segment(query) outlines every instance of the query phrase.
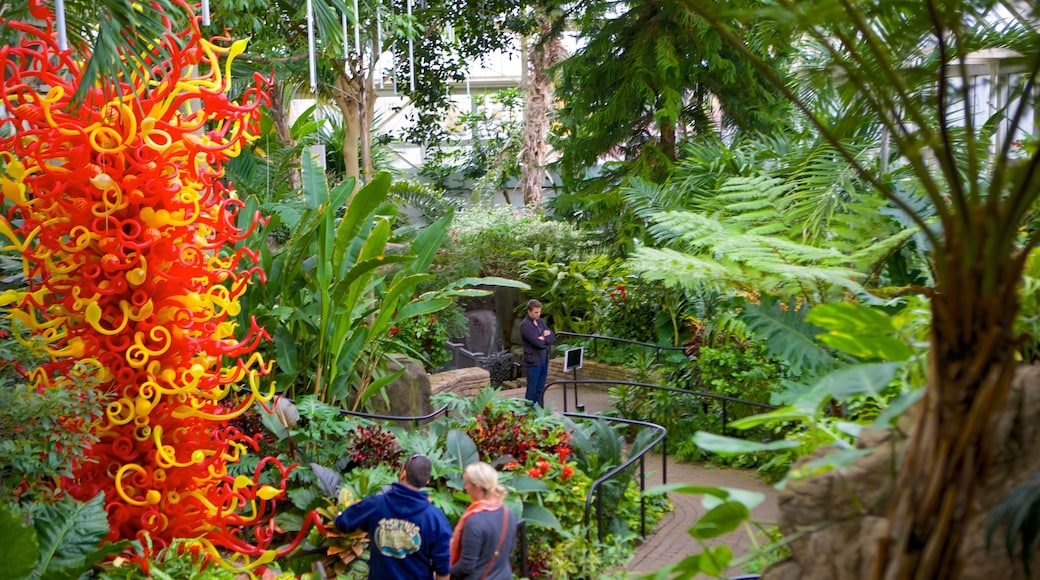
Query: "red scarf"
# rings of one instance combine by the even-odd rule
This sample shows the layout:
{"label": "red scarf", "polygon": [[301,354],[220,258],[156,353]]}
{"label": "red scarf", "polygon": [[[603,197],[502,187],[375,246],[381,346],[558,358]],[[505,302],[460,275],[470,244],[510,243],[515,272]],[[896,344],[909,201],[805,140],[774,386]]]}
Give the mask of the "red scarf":
{"label": "red scarf", "polygon": [[464,525],[467,519],[473,514],[484,511],[494,511],[503,507],[503,504],[500,498],[485,498],[485,499],[473,502],[467,508],[454,529],[450,545],[450,564],[453,565],[457,562],[461,554],[461,541]]}

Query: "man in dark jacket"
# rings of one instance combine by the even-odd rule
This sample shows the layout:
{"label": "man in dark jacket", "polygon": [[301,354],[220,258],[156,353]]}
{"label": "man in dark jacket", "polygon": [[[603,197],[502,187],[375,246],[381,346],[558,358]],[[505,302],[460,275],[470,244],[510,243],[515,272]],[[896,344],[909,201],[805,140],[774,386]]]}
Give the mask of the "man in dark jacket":
{"label": "man in dark jacket", "polygon": [[550,347],[555,341],[554,335],[547,325],[541,318],[542,304],[537,300],[531,299],[527,304],[527,314],[520,324],[520,332],[523,345],[524,361],[526,372],[526,392],[525,397],[532,405],[537,404],[541,405],[547,377]]}
{"label": "man in dark jacket", "polygon": [[370,543],[369,578],[374,580],[419,579],[448,580],[450,568],[450,545],[452,529],[445,515],[431,503],[427,494],[420,489],[428,483],[432,468],[429,458],[416,453],[406,461],[399,476],[399,480],[383,491],[350,506],[336,517],[335,525],[342,533],[360,530],[368,532]]}

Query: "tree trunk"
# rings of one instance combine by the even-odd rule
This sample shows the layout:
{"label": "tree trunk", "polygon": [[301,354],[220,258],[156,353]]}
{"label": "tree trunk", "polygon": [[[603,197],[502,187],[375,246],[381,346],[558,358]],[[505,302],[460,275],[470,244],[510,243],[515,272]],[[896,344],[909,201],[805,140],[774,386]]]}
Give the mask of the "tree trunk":
{"label": "tree trunk", "polygon": [[929,374],[924,398],[917,409],[906,450],[900,463],[894,501],[890,504],[888,537],[882,539],[872,576],[888,580],[910,578],[925,580],[958,577],[960,566],[957,556],[966,519],[971,515],[975,493],[985,480],[994,452],[987,430],[991,416],[1004,405],[1016,366],[1017,342],[1013,327],[1018,306],[1016,290],[1026,255],[991,242],[998,232],[978,236],[999,224],[980,208],[973,208],[958,225],[964,230],[947,232],[943,264],[937,264],[937,285],[932,300],[933,324]]}
{"label": "tree trunk", "polygon": [[[270,110],[278,139],[284,145],[288,147],[295,145],[294,139],[292,138],[286,99],[283,85],[276,83],[271,86],[270,95],[271,106]],[[299,189],[302,185],[302,178],[298,167],[294,166],[288,172],[288,179],[292,189]]]}
{"label": "tree trunk", "polygon": [[554,93],[552,80],[549,69],[565,57],[565,52],[558,35],[550,35],[551,23],[547,17],[543,15],[538,17],[539,33],[531,44],[529,51],[529,76],[526,92],[525,123],[521,155],[522,161],[521,189],[525,206],[540,208],[542,203],[542,186],[544,179],[548,153],[549,113],[554,101]]}
{"label": "tree trunk", "polygon": [[343,116],[344,130],[343,157],[346,176],[355,178],[359,187],[361,182],[359,146],[362,134],[362,76],[349,77],[343,70],[336,76],[334,99]]}

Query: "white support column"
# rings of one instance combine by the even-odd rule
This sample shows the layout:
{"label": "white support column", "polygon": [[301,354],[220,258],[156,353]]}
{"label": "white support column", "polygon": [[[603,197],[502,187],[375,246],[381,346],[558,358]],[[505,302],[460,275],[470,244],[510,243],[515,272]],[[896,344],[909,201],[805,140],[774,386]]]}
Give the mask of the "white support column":
{"label": "white support column", "polygon": [[313,94],[317,92],[316,66],[315,43],[313,7],[312,0],[307,0],[306,5],[307,30],[308,38],[309,74],[310,87]]}
{"label": "white support column", "polygon": [[63,51],[68,49],[68,45],[66,27],[66,23],[65,4],[64,0],[56,0],[55,3],[56,23],[58,38],[58,48]]}

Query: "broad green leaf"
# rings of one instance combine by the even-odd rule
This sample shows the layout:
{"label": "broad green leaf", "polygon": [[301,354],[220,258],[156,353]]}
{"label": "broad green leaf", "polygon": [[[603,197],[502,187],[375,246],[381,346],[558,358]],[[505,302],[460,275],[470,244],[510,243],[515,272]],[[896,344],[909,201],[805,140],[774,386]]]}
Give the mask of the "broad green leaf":
{"label": "broad green leaf", "polygon": [[534,478],[522,473],[518,473],[513,476],[509,482],[509,486],[517,493],[542,493],[550,491],[550,486],[540,479]]}
{"label": "broad green leaf", "polygon": [[825,404],[832,398],[842,401],[861,395],[868,395],[875,398],[880,398],[880,392],[891,383],[903,363],[889,363],[857,364],[839,369],[820,378],[813,386],[808,396],[808,403],[818,409],[821,405]]}
{"label": "broad green leaf", "polygon": [[840,302],[820,304],[811,308],[806,317],[806,321],[829,331],[839,331],[850,334],[869,333],[880,333],[889,334],[895,332],[895,328],[890,317],[882,311],[859,303]]}
{"label": "broad green leaf", "polygon": [[6,574],[13,578],[23,578],[28,576],[38,563],[40,555],[40,550],[36,531],[31,525],[24,525],[18,517],[12,513],[6,505],[0,504],[0,538],[5,538],[0,544],[0,559],[4,564]]}
{"label": "broad green leaf", "polygon": [[723,455],[732,455],[764,451],[773,451],[793,448],[799,445],[797,441],[781,440],[765,443],[717,435],[702,431],[698,431],[693,438],[693,442],[702,449]]}
{"label": "broad green leaf", "polygon": [[90,564],[89,555],[98,551],[99,545],[110,530],[106,512],[104,508],[104,494],[100,493],[92,499],[84,503],[67,498],[57,503],[43,505],[36,516],[35,523],[41,554],[38,570],[42,580],[69,575],[77,576],[87,570]]}
{"label": "broad green leaf", "polygon": [[718,537],[736,530],[742,523],[750,518],[750,513],[747,507],[738,501],[727,501],[717,506],[706,513],[690,528],[689,533],[692,537],[702,540]]}
{"label": "broad green leaf", "polygon": [[523,507],[523,518],[529,526],[537,526],[557,530],[561,528],[560,522],[551,512],[541,505],[529,502],[524,502]]}
{"label": "broad green leaf", "polygon": [[910,346],[900,339],[881,334],[853,334],[836,331],[817,335],[819,341],[837,350],[844,352],[861,359],[892,361],[904,361],[910,358],[913,352]]}
{"label": "broad green leaf", "polygon": [[709,547],[700,555],[700,571],[711,576],[721,576],[724,570],[729,567],[733,557],[732,549],[726,545],[719,545],[721,546]]}
{"label": "broad green leaf", "polygon": [[725,488],[719,488],[726,492],[728,500],[719,498],[718,496],[710,494],[705,494],[702,498],[701,502],[705,509],[710,510],[720,505],[726,501],[735,501],[741,503],[750,510],[759,505],[765,501],[765,495],[761,493],[752,491],[735,488]]}
{"label": "broad green leaf", "polygon": [[852,465],[861,458],[872,453],[872,449],[859,449],[849,448],[831,452],[822,457],[816,458],[805,463],[801,463],[791,469],[787,477],[798,478],[803,478],[816,474],[830,471],[836,468],[846,467]]}
{"label": "broad green leaf", "polygon": [[459,429],[453,429],[448,432],[445,445],[446,458],[454,464],[457,470],[461,473],[465,467],[479,460],[479,452],[473,440],[463,431]]}
{"label": "broad green leaf", "polygon": [[446,298],[439,298],[410,302],[400,307],[395,320],[399,321],[414,317],[438,312],[451,305],[451,300]]}
{"label": "broad green leaf", "polygon": [[925,395],[925,388],[921,388],[902,393],[895,398],[889,401],[888,406],[875,418],[874,425],[882,428],[892,426],[896,420],[915,404]]}
{"label": "broad green leaf", "polygon": [[454,210],[450,210],[447,214],[422,230],[411,245],[410,253],[415,256],[415,261],[409,266],[409,270],[414,273],[425,272],[431,264],[436,253],[442,246],[454,216]]}
{"label": "broad green leaf", "polygon": [[400,300],[404,298],[410,298],[413,290],[421,283],[433,278],[431,274],[414,274],[395,280],[387,292],[382,298],[382,306],[378,316],[372,325],[373,332],[379,333],[388,326],[389,322],[394,315]]}
{"label": "broad green leaf", "polygon": [[[385,172],[378,172],[373,179],[358,191],[351,200],[337,230],[336,245],[338,253],[343,252],[349,242],[356,236],[363,226],[363,222],[382,204],[385,199],[391,183],[391,176]],[[353,188],[353,184],[349,185]]]}
{"label": "broad green leaf", "polygon": [[729,491],[723,488],[710,486],[699,486],[682,483],[667,484],[654,486],[644,491],[644,495],[662,495],[672,491],[691,495],[705,494],[725,499],[729,497]]}
{"label": "broad green leaf", "polygon": [[284,530],[287,532],[295,532],[299,530],[303,527],[304,520],[301,513],[284,510],[280,510],[274,515],[274,520],[280,529]]}
{"label": "broad green leaf", "polygon": [[316,210],[323,204],[329,201],[329,194],[325,174],[314,158],[306,151],[301,157],[301,162],[302,182],[304,198],[304,206],[309,210]]}
{"label": "broad green leaf", "polygon": [[277,415],[273,413],[266,412],[262,407],[256,409],[260,416],[262,424],[266,427],[268,431],[275,435],[279,441],[285,440],[291,434],[280,421]]}
{"label": "broad green leaf", "polygon": [[767,413],[763,413],[742,419],[738,419],[730,423],[730,426],[737,429],[748,429],[762,425],[773,423],[789,421],[805,421],[816,416],[816,404],[808,405],[804,404],[800,401],[798,405],[792,405],[782,406],[776,410]]}
{"label": "broad green leaf", "polygon": [[529,285],[523,282],[506,278],[490,276],[488,277],[467,277],[456,281],[449,285],[448,288],[479,286],[496,286],[517,288],[526,290],[531,288]]}
{"label": "broad green leaf", "polygon": [[401,256],[387,255],[359,261],[336,282],[330,294],[332,300],[339,304],[354,304],[353,299],[349,302],[344,302],[348,295],[363,294],[367,280],[366,275],[371,274],[373,270],[389,264],[403,263],[412,259],[408,256]]}
{"label": "broad green leaf", "polygon": [[896,331],[892,318],[880,310],[862,304],[841,302],[821,304],[812,308],[805,320],[829,331],[817,335],[817,339],[831,347],[863,359],[878,359],[888,361],[906,361],[912,354],[912,349],[902,340],[892,336]]}
{"label": "broad green leaf", "polygon": [[363,390],[358,399],[358,408],[362,408],[369,399],[379,393],[388,385],[399,379],[405,373],[405,369],[401,369],[390,374],[378,378],[374,380]]}
{"label": "broad green leaf", "polygon": [[276,360],[281,371],[294,376],[298,372],[296,364],[298,354],[296,348],[296,342],[291,332],[283,326],[278,326],[275,330],[274,335],[274,339],[276,351]]}

